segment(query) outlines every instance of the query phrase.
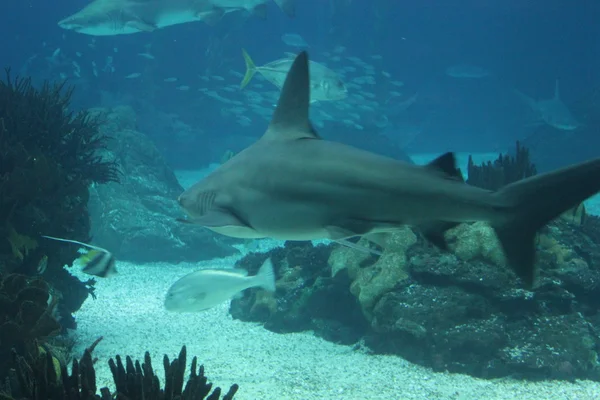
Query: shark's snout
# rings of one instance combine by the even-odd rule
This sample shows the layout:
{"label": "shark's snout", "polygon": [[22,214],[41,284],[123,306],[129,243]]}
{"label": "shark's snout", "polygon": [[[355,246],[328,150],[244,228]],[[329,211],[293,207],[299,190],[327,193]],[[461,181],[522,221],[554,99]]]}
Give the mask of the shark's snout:
{"label": "shark's snout", "polygon": [[64,19],[64,20],[58,22],[58,26],[64,29],[69,30],[78,31],[82,29],[83,27],[84,26],[68,19]]}

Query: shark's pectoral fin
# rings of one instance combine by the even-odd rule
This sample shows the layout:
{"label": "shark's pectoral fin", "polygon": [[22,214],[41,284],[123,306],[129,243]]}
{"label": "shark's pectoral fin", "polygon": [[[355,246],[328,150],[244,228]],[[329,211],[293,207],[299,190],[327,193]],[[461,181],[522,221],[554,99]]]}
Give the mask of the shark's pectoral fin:
{"label": "shark's pectoral fin", "polygon": [[443,234],[448,230],[457,226],[460,223],[442,221],[438,221],[419,225],[417,227],[421,233],[427,240],[438,248],[443,251],[450,251],[446,240]]}
{"label": "shark's pectoral fin", "polygon": [[152,32],[158,28],[155,24],[141,20],[142,19],[135,19],[137,20],[128,21],[126,24],[127,26],[138,30],[144,32]]}

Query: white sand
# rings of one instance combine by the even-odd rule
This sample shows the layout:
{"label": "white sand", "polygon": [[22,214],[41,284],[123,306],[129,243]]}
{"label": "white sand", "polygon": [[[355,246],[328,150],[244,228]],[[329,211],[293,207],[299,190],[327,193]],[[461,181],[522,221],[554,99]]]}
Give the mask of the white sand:
{"label": "white sand", "polygon": [[[78,353],[100,336],[105,336],[93,354],[100,359],[96,366],[99,387],[114,387],[107,361],[116,354],[128,355],[141,360],[145,351],[149,349],[159,376],[163,377],[162,358],[166,352],[171,359],[177,355],[182,345],[187,345],[189,363],[195,354],[205,366],[207,377],[226,391],[233,382],[240,385],[236,400],[277,399],[281,400],[336,399],[360,400],[381,399],[566,399],[600,399],[600,384],[586,381],[574,383],[556,382],[529,383],[506,380],[488,381],[455,374],[436,373],[408,362],[396,356],[369,355],[346,346],[336,345],[313,336],[310,332],[294,334],[274,334],[255,324],[233,320],[228,313],[228,304],[198,314],[181,314],[165,312],[162,305],[163,296],[171,283],[183,275],[197,269],[199,265],[184,265],[152,264],[140,265],[118,263],[118,275],[97,281],[97,300],[88,299],[76,315],[78,327],[74,334],[78,341]],[[234,263],[232,259],[203,265],[228,267]]]}
{"label": "white sand", "polygon": [[[410,363],[396,356],[369,355],[346,346],[335,345],[314,336],[309,332],[294,334],[274,334],[255,324],[233,320],[228,313],[228,304],[199,314],[179,314],[166,312],[162,305],[163,297],[170,284],[182,276],[203,266],[230,267],[235,261],[231,259],[193,265],[141,264],[118,263],[118,276],[100,280],[96,283],[98,300],[88,299],[76,316],[79,328],[74,333],[78,340],[79,354],[100,335],[105,337],[93,354],[100,359],[96,366],[99,387],[107,386],[115,389],[107,361],[116,354],[129,355],[141,361],[146,350],[150,351],[158,376],[163,377],[162,358],[166,352],[171,359],[178,354],[183,344],[187,346],[189,363],[195,354],[205,366],[207,377],[226,391],[233,382],[240,385],[236,400],[276,399],[280,400],[339,399],[349,400],[472,399],[533,399],[537,400],[550,399],[573,400],[600,399],[600,383],[582,381],[574,384],[565,382],[523,382],[506,379],[493,381],[480,380],[465,375],[437,373]],[[176,171],[183,187],[188,187],[208,171]],[[257,241],[254,250],[266,251],[273,244],[266,241]],[[414,157],[417,163],[425,163],[437,155],[419,155]],[[497,158],[495,153],[477,155],[475,162]],[[467,155],[459,154],[459,165],[466,172]],[[77,273],[84,280],[89,276]]]}

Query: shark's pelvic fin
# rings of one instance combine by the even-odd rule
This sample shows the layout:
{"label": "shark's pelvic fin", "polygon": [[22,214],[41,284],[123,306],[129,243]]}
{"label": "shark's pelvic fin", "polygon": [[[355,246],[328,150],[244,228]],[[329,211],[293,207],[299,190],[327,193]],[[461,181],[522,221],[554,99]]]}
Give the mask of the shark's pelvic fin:
{"label": "shark's pelvic fin", "polygon": [[318,139],[319,137],[309,121],[309,109],[310,87],[308,55],[304,50],[295,59],[289,71],[281,92],[279,100],[269,127],[261,140],[286,140],[309,139]]}

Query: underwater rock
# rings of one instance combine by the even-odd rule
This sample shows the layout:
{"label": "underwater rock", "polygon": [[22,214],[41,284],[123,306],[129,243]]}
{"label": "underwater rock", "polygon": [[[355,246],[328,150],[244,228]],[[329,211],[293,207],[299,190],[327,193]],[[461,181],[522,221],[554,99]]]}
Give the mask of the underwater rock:
{"label": "underwater rock", "polygon": [[600,220],[590,216],[584,223],[573,224],[561,217],[542,230],[537,240],[538,287],[533,291],[526,290],[511,269],[506,267],[498,244],[487,225],[480,223],[460,225],[446,234],[451,252],[444,253],[413,233],[409,228],[388,236],[383,256],[378,259],[370,254],[335,245],[313,247],[309,244],[287,243],[285,248],[276,249],[267,254],[253,253],[239,261],[238,267],[250,268],[250,274],[254,273],[266,257],[271,256],[277,271],[277,291],[274,295],[260,291],[247,291],[241,299],[233,300],[230,311],[235,318],[262,322],[267,329],[281,333],[309,330],[326,339],[341,343],[363,340],[370,350],[379,353],[396,354],[416,363],[441,371],[458,372],[484,378],[512,376],[528,379],[591,379],[600,381],[600,316]]}
{"label": "underwater rock", "polygon": [[265,328],[274,332],[284,333],[313,330],[317,336],[342,344],[353,344],[361,338],[369,326],[363,315],[359,302],[350,292],[349,288],[351,281],[346,271],[341,272],[332,277],[328,262],[332,249],[339,245],[319,245],[314,247],[310,242],[286,242],[284,247],[274,249],[267,253],[251,253],[236,263],[236,268],[248,269],[250,275],[254,275],[266,258],[270,257],[273,263],[277,280],[275,295],[258,289],[251,289],[244,291],[242,297],[231,300],[230,314],[237,319],[263,323]]}
{"label": "underwater rock", "polygon": [[127,108],[105,111],[104,119],[109,121],[105,127],[115,139],[109,145],[105,157],[118,163],[121,173],[121,182],[91,187],[89,206],[92,222],[92,232],[95,245],[109,249],[119,259],[137,262],[167,261],[172,262],[205,260],[234,254],[238,251],[229,245],[235,240],[214,234],[207,230],[192,225],[180,223],[176,219],[184,216],[176,200],[183,191],[174,174],[150,139],[143,134],[132,129],[135,122]]}
{"label": "underwater rock", "polygon": [[[408,274],[406,270],[406,253],[417,241],[417,237],[410,227],[404,227],[403,228],[388,235],[384,252],[380,258],[373,264],[367,267],[361,268],[355,273],[349,272],[349,275],[353,281],[350,287],[350,291],[359,301],[367,319],[371,318],[373,308],[381,296],[391,290],[400,282],[408,278]],[[357,251],[353,249],[346,249],[348,253],[356,253]]]}

